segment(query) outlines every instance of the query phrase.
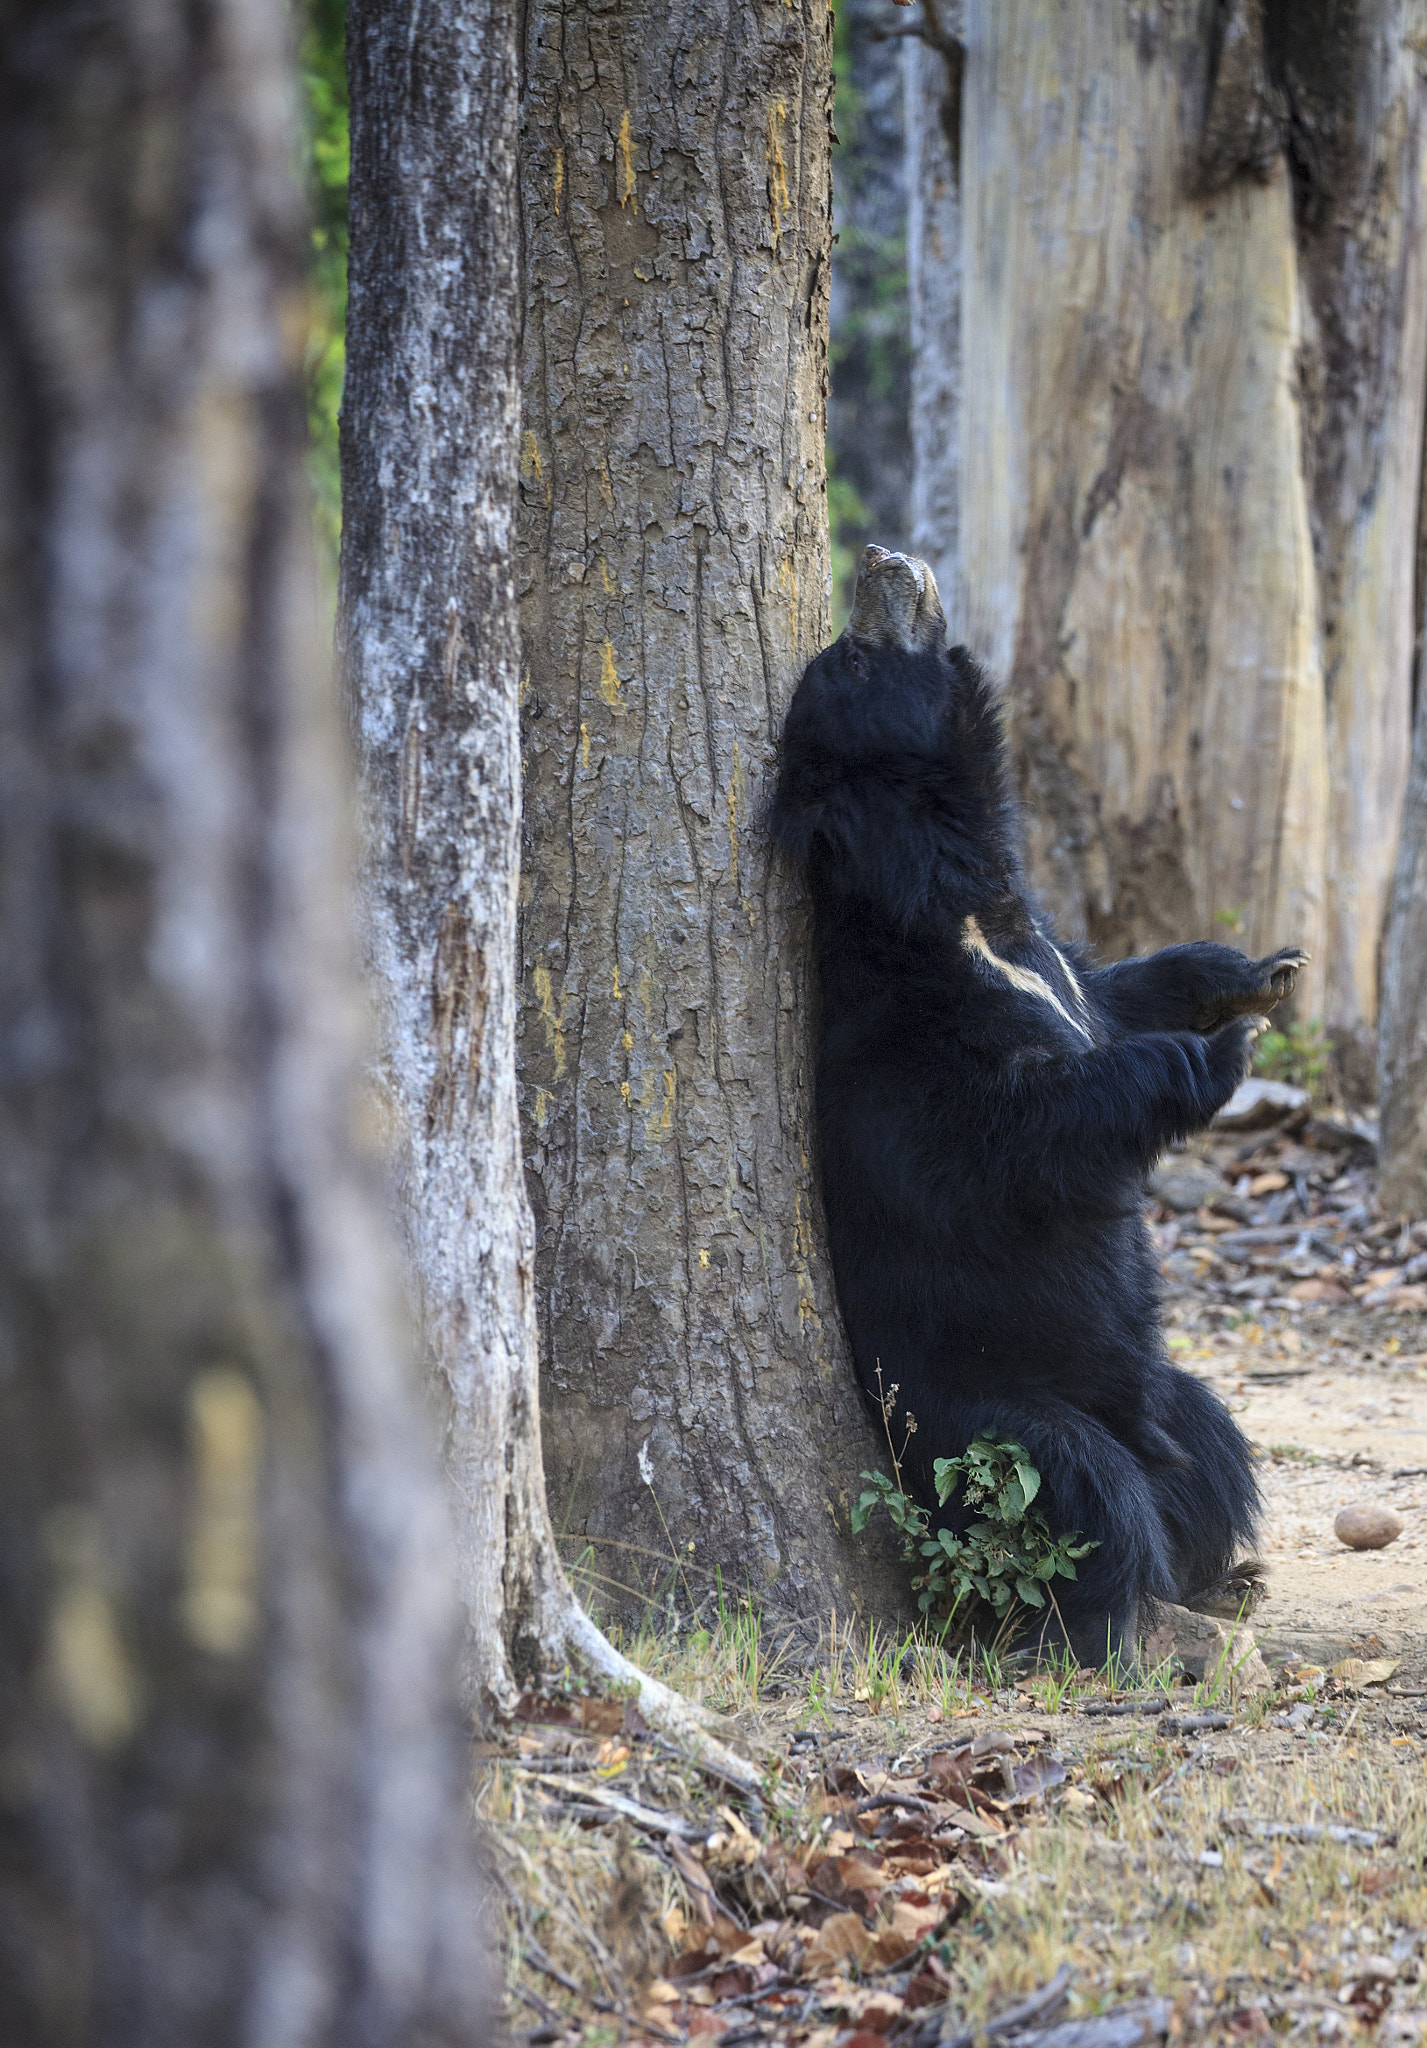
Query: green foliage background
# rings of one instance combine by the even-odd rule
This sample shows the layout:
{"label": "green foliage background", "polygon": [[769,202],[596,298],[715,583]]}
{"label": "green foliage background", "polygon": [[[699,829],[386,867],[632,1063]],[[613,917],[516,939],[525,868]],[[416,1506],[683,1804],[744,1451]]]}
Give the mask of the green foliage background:
{"label": "green foliage background", "polygon": [[349,137],[345,49],[345,0],[304,0],[300,14],[299,70],[305,109],[303,168],[312,212],[311,300],[307,362],[310,467],[316,502],[316,523],[325,565],[334,583],[341,522],[338,422],[345,368],[345,329],[347,292]]}

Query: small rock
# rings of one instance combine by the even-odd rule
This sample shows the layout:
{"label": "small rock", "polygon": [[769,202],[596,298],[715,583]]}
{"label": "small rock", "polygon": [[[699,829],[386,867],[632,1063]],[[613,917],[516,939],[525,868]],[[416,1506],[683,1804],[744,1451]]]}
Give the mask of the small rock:
{"label": "small rock", "polygon": [[1160,1202],[1180,1213],[1190,1212],[1232,1195],[1231,1186],[1214,1168],[1195,1158],[1171,1155],[1159,1162],[1149,1176],[1148,1191]]}
{"label": "small rock", "polygon": [[1172,1656],[1191,1677],[1199,1681],[1222,1679],[1227,1694],[1233,1697],[1270,1688],[1272,1682],[1251,1629],[1168,1603],[1155,1603],[1152,1619],[1155,1627],[1143,1639],[1142,1659],[1151,1668]]}
{"label": "small rock", "polygon": [[1356,1550],[1383,1549],[1400,1535],[1404,1526],[1402,1519],[1388,1504],[1378,1502],[1351,1503],[1339,1511],[1334,1522],[1334,1533],[1343,1544]]}
{"label": "small rock", "polygon": [[1351,1163],[1373,1163],[1377,1159],[1379,1132],[1377,1122],[1371,1118],[1321,1114],[1308,1124],[1303,1135],[1307,1143],[1317,1149],[1346,1155]]}
{"label": "small rock", "polygon": [[1236,1131],[1263,1128],[1284,1121],[1296,1111],[1306,1109],[1310,1099],[1306,1091],[1281,1082],[1255,1078],[1243,1081],[1214,1119],[1215,1127]]}

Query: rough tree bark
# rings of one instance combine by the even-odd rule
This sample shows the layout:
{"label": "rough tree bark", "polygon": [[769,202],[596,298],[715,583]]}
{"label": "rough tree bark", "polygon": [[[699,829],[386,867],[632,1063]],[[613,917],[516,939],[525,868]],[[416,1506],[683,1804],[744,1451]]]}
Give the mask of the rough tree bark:
{"label": "rough tree bark", "polygon": [[828,567],[824,464],[829,217],[830,19],[826,1],[689,0],[576,11],[533,0],[526,13],[522,195],[526,268],[520,565],[525,661],[526,828],[521,1047],[526,1154],[536,1218],[547,1470],[558,1528],[593,1545],[607,1577],[637,1585],[683,1558],[696,1589],[713,1569],[801,1608],[897,1599],[895,1578],[848,1537],[848,1499],[878,1443],[860,1406],[836,1316],[809,1143],[808,958],[802,905],[771,861],[761,822],[776,740],[795,677],[826,636]]}
{"label": "rough tree bark", "polygon": [[0,1043],[0,1698],[5,1744],[0,1907],[0,2037],[8,2044],[469,2044],[486,2030],[464,1743],[454,1692],[457,1609],[444,1504],[385,1254],[380,1179],[352,1139],[358,1005],[347,913],[344,761],[311,555],[301,379],[305,226],[296,187],[289,16],[278,0],[85,4],[11,12],[0,38],[0,588]]}
{"label": "rough tree bark", "polygon": [[[1412,559],[1427,347],[1424,205],[1427,99],[1418,53],[1425,17],[1419,0],[1298,8],[1283,0],[1065,11],[1046,0],[966,1],[962,135],[961,383],[975,397],[953,423],[959,468],[961,630],[1008,680],[1035,874],[1062,923],[1121,953],[1232,926],[1251,950],[1291,936],[1315,952],[1297,1010],[1326,1019],[1348,1085],[1364,1088],[1376,1011],[1377,957],[1406,765],[1412,646]],[[917,462],[946,463],[934,420],[922,422]]]}
{"label": "rough tree bark", "polygon": [[348,21],[352,148],[347,386],[343,412],[342,640],[366,797],[362,870],[364,925],[383,1026],[379,1086],[431,1368],[444,1400],[446,1453],[467,1622],[463,1671],[467,1696],[482,1715],[511,1709],[520,1687],[570,1662],[637,1687],[649,1715],[742,1782],[749,1770],[709,1738],[709,1721],[615,1655],[571,1594],[551,1534],[541,1461],[531,1219],[522,1176],[514,1055],[520,808],[518,625],[512,567],[518,441],[515,12],[510,0],[451,1],[426,16],[418,64],[410,60],[408,10],[396,0],[358,0]]}

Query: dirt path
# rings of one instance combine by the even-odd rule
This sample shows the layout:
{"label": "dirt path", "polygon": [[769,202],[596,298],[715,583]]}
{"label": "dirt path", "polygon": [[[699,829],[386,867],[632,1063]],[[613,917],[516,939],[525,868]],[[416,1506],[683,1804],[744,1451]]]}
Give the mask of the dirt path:
{"label": "dirt path", "polygon": [[[1192,1212],[1160,1207],[1156,1229],[1165,1273],[1170,1344],[1177,1361],[1204,1378],[1224,1398],[1257,1448],[1267,1513],[1262,1551],[1269,1570],[1269,1591],[1253,1622],[1270,1662],[1324,1662],[1353,1653],[1401,1655],[1427,1663],[1427,1319],[1412,1263],[1427,1246],[1427,1227],[1381,1220],[1369,1165],[1345,1169],[1339,1157],[1286,1137],[1237,1137],[1207,1141],[1185,1160],[1220,1170],[1226,1194]],[[1384,1501],[1403,1518],[1404,1532],[1381,1552],[1352,1552],[1334,1537],[1333,1520],[1341,1506],[1364,1500]],[[1255,1156],[1229,1192],[1248,1146]],[[1278,1180],[1258,1201],[1248,1189]]]}

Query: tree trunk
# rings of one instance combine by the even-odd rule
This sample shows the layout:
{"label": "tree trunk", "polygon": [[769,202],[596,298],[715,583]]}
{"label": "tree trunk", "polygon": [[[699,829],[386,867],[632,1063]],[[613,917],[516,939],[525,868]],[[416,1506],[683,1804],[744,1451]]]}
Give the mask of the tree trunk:
{"label": "tree trunk", "polygon": [[1422,686],[1422,665],[1427,643],[1427,465],[1424,461],[1418,510],[1415,585],[1418,627],[1414,671],[1415,712],[1410,770],[1401,823],[1394,880],[1384,944],[1380,1033],[1380,1197],[1386,1213],[1420,1216],[1427,1212],[1427,693]]}
{"label": "tree trunk", "polygon": [[[1421,0],[1303,10],[1242,0],[1212,16],[1195,0],[1150,11],[1064,10],[1043,0],[967,1],[962,146],[961,416],[959,565],[966,637],[1008,680],[1034,873],[1066,930],[1089,933],[1114,954],[1228,930],[1250,950],[1297,938],[1317,955],[1300,985],[1299,1014],[1324,1016],[1357,1088],[1376,1015],[1377,953],[1405,770],[1412,643],[1412,553],[1427,347],[1423,214],[1427,97],[1414,52]],[[918,429],[918,464],[945,462],[927,418]]]}
{"label": "tree trunk", "polygon": [[[953,644],[966,638],[960,580],[960,535],[961,251],[960,137],[962,70],[922,35],[903,41],[903,71],[908,195],[907,248],[911,346],[909,413],[914,458],[910,502],[912,551],[933,567]],[[947,37],[961,38],[962,6],[942,4],[937,22]]]}
{"label": "tree trunk", "polygon": [[520,809],[518,624],[511,567],[518,439],[515,35],[511,0],[454,5],[426,18],[420,66],[409,63],[409,13],[394,0],[360,0],[349,19],[352,146],[348,376],[343,415],[342,638],[366,795],[362,872],[365,931],[383,1028],[379,1093],[396,1170],[418,1313],[445,1416],[445,1449],[466,1615],[464,1687],[483,1717],[511,1710],[521,1687],[572,1662],[638,1689],[647,1713],[739,1782],[753,1783],[746,1765],[709,1740],[709,1722],[616,1656],[571,1595],[551,1532],[541,1463],[531,1217],[523,1181],[514,1064]]}
{"label": "tree trunk", "polygon": [[869,540],[897,550],[908,542],[911,471],[909,392],[911,365],[907,313],[905,146],[900,51],[897,42],[879,35],[887,11],[885,0],[844,0],[836,13],[837,147],[833,156],[834,241],[829,309],[831,380],[828,420],[834,627],[840,628],[851,601],[858,561]]}
{"label": "tree trunk", "polygon": [[807,918],[801,896],[772,862],[762,822],[775,746],[795,677],[826,636],[828,567],[824,464],[829,218],[830,18],[823,0],[772,8],[697,0],[573,12],[536,0],[526,13],[523,202],[526,286],[520,559],[525,657],[526,866],[520,1035],[526,1150],[536,1221],[548,1477],[560,1530],[593,1549],[608,1579],[646,1588],[680,1563],[696,1591],[724,1578],[804,1609],[897,1598],[896,1579],[848,1536],[859,1471],[882,1452],[858,1398],[833,1299],[811,1145]]}
{"label": "tree trunk", "polygon": [[295,186],[290,18],[276,0],[88,8],[66,4],[11,15],[0,46],[4,114],[0,185],[0,526],[4,555],[0,1160],[1,1691],[6,1724],[5,1851],[0,1890],[0,2037],[8,2044],[470,2044],[486,2029],[464,1738],[455,1706],[456,1601],[440,1486],[388,1276],[379,1181],[353,1143],[356,993],[348,940],[343,761],[311,558],[301,380],[304,225]]}

